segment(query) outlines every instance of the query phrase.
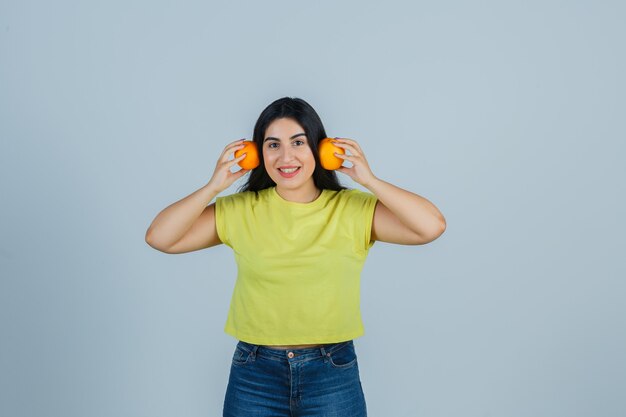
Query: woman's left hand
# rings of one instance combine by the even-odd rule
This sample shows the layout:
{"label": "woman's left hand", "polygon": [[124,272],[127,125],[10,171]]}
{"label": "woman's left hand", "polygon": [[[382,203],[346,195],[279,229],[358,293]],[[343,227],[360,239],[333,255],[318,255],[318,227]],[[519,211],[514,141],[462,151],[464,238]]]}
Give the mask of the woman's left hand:
{"label": "woman's left hand", "polygon": [[342,166],[336,170],[349,176],[356,182],[364,186],[372,181],[376,178],[372,172],[365,157],[364,153],[356,141],[351,139],[335,137],[332,142],[335,146],[340,147],[347,151],[350,151],[351,155],[345,154],[334,153],[337,157],[351,162],[353,166],[349,168]]}

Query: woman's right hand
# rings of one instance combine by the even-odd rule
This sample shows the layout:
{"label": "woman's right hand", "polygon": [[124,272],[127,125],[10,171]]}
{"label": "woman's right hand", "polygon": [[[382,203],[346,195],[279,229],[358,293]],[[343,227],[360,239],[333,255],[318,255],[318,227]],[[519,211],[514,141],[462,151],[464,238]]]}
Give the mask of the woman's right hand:
{"label": "woman's right hand", "polygon": [[251,170],[241,169],[233,173],[229,169],[247,156],[245,153],[234,159],[228,161],[228,157],[235,152],[235,151],[244,147],[243,142],[245,138],[229,143],[224,149],[217,163],[213,174],[208,184],[219,193],[227,188],[236,180]]}

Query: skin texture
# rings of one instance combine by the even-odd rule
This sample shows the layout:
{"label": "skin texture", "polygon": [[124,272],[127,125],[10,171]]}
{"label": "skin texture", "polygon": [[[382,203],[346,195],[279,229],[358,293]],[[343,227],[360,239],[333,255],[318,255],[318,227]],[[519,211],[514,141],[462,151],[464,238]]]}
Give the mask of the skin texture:
{"label": "skin texture", "polygon": [[[307,203],[315,200],[321,192],[315,185],[312,177],[315,167],[315,160],[312,152],[308,144],[308,139],[305,135],[290,139],[293,135],[306,132],[294,119],[282,118],[273,121],[266,130],[264,139],[271,137],[278,138],[279,141],[272,140],[263,142],[262,150],[266,171],[270,177],[276,184],[276,190],[283,199],[294,202]],[[282,166],[293,166],[301,166],[300,172],[294,178],[283,178],[277,169]]]}

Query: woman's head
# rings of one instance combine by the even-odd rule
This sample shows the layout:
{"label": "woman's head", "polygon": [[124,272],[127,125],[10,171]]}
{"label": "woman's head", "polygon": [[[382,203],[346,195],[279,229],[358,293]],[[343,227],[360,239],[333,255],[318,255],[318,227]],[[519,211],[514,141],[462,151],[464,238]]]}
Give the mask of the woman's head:
{"label": "woman's head", "polygon": [[[303,187],[307,182],[312,181],[316,188],[323,189],[337,190],[346,189],[339,182],[335,171],[324,169],[320,163],[318,153],[318,142],[327,136],[321,120],[315,110],[306,102],[299,98],[283,97],[273,102],[262,111],[254,127],[253,140],[259,150],[260,165],[251,171],[247,181],[239,191],[259,191],[279,184],[284,188],[296,188]],[[291,178],[287,178],[282,175],[278,168],[291,165],[300,167],[299,172]]]}

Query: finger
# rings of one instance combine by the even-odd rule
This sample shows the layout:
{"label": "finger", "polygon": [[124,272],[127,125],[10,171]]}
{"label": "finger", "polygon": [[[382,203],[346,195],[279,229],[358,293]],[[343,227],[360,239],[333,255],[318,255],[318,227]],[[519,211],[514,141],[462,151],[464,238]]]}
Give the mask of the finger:
{"label": "finger", "polygon": [[246,155],[245,153],[239,156],[239,157],[228,160],[225,160],[220,163],[228,169],[229,169],[234,165],[236,164],[246,157]]}
{"label": "finger", "polygon": [[244,141],[245,141],[245,138],[241,138],[243,139],[239,139],[230,143],[229,145],[232,145],[239,144]]}
{"label": "finger", "polygon": [[360,151],[361,151],[361,149],[359,145],[355,140],[344,138],[334,138],[340,141],[342,141],[352,146]]}
{"label": "finger", "polygon": [[238,157],[231,160],[230,159],[231,165],[232,167],[233,163],[236,163],[244,159],[247,155],[247,153],[243,153]]}
{"label": "finger", "polygon": [[243,141],[244,143],[245,139],[240,139],[240,140],[233,142],[232,142],[229,144],[224,148],[224,152],[226,152],[230,150],[231,149],[243,146]]}
{"label": "finger", "polygon": [[246,169],[242,169],[233,174],[238,176],[236,177],[238,178],[244,175],[251,170]]}
{"label": "finger", "polygon": [[358,151],[362,153],[362,150],[359,144],[355,141],[354,140],[353,145]]}
{"label": "finger", "polygon": [[334,145],[348,150],[354,155],[359,155],[360,153],[360,152],[356,150],[356,148],[349,144],[345,143],[341,143],[337,142],[338,143],[334,143]]}
{"label": "finger", "polygon": [[339,140],[352,143],[356,143],[356,141],[352,139],[348,138],[337,138],[335,139]]}
{"label": "finger", "polygon": [[237,150],[242,148],[245,146],[242,144],[233,144],[235,145],[230,145],[225,148],[222,154],[220,159],[222,162],[227,161],[229,156]]}
{"label": "finger", "polygon": [[342,154],[335,152],[334,155],[342,159],[347,160],[353,162],[353,161],[355,158],[355,156],[353,155]]}
{"label": "finger", "polygon": [[335,170],[344,174],[349,175],[349,170],[353,169],[351,168],[343,167],[343,166]]}
{"label": "finger", "polygon": [[243,147],[244,145],[243,141],[241,141],[228,145],[225,149],[225,151]]}

